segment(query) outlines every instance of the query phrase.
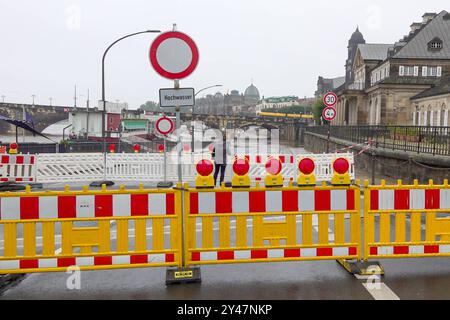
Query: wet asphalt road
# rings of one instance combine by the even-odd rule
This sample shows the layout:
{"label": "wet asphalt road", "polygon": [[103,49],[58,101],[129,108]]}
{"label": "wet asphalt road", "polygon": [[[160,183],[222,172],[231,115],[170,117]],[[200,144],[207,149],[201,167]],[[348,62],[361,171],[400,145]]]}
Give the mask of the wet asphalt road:
{"label": "wet asphalt road", "polygon": [[[215,299],[224,300],[269,299],[308,300],[312,299],[357,300],[374,299],[363,285],[364,280],[359,280],[345,271],[334,261],[327,262],[303,262],[293,263],[202,266],[202,284],[165,286],[165,270],[161,268],[153,269],[139,269],[108,271],[86,271],[81,273],[81,290],[69,290],[65,287],[68,275],[64,273],[34,274],[27,276],[19,285],[6,291],[0,298],[5,300],[12,299],[178,299]],[[400,299],[450,299],[450,259],[442,259],[391,261],[382,262],[387,274],[382,280]]]}

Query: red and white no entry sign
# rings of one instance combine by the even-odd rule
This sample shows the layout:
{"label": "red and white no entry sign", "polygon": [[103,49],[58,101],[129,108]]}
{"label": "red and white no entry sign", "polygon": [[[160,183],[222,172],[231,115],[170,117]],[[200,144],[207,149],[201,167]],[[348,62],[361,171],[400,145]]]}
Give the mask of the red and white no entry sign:
{"label": "red and white no entry sign", "polygon": [[336,94],[332,92],[328,92],[328,93],[324,95],[324,104],[328,107],[332,107],[336,105],[338,100],[338,98]]}
{"label": "red and white no entry sign", "polygon": [[329,122],[333,121],[336,117],[337,116],[337,112],[335,108],[333,107],[326,107],[323,111],[322,116],[324,120]]}
{"label": "red and white no entry sign", "polygon": [[174,128],[174,124],[172,120],[171,119],[166,117],[161,117],[163,118],[158,119],[156,123],[156,128],[157,132],[163,135],[167,135],[171,133],[172,132]]}
{"label": "red and white no entry sign", "polygon": [[150,48],[150,60],[155,71],[163,77],[174,80],[177,79],[177,80],[185,78],[191,74],[195,69],[199,60],[199,54],[198,49],[194,41],[186,34],[176,31],[170,31],[160,35],[155,39]]}

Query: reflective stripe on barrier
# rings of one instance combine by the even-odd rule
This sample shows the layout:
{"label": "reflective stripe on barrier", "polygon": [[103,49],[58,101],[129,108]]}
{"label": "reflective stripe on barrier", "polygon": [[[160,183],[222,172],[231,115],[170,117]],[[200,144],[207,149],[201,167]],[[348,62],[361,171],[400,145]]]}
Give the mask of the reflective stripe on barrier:
{"label": "reflective stripe on barrier", "polygon": [[70,195],[65,195],[47,196],[5,196],[0,198],[0,220],[24,220],[43,219],[88,218],[115,217],[164,215],[174,215],[174,194],[124,194]]}
{"label": "reflective stripe on barrier", "polygon": [[450,187],[447,181],[442,185],[435,185],[431,182],[427,185],[419,185],[417,181],[412,185],[402,185],[401,180],[396,186],[387,186],[383,180],[381,186],[370,186],[366,183],[365,197],[364,238],[364,259],[379,258],[404,258],[450,256]]}
{"label": "reflective stripe on barrier", "polygon": [[11,154],[9,155],[0,155],[0,182],[30,182],[35,181],[35,171],[36,155],[17,155]]}
{"label": "reflective stripe on barrier", "polygon": [[[249,189],[219,189],[211,190],[189,189],[185,198],[186,248],[186,265],[230,263],[274,262],[312,260],[358,259],[360,252],[360,204],[359,187],[354,186],[344,187],[335,187],[327,186],[304,188],[295,188],[291,186],[287,188],[269,189],[256,187]],[[330,231],[331,224],[335,229]]]}
{"label": "reflective stripe on barrier", "polygon": [[78,266],[82,270],[174,266],[181,268],[181,190],[147,190],[142,188],[134,190],[126,190],[122,187],[118,190],[91,191],[86,188],[82,191],[44,192],[30,192],[29,187],[26,192],[10,193],[0,193],[0,226],[3,232],[3,246],[0,252],[0,273],[20,273],[64,271],[71,266]]}

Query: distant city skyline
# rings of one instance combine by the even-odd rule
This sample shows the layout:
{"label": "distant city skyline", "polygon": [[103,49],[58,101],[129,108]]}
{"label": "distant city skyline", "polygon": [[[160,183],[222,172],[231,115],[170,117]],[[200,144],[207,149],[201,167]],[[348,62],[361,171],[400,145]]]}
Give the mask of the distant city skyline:
{"label": "distant city skyline", "polygon": [[[305,3],[296,1],[214,1],[199,0],[188,2],[177,0],[152,3],[142,0],[108,1],[108,10],[104,10],[105,3],[101,1],[76,0],[63,2],[21,0],[2,2],[0,26],[3,31],[0,72],[0,95],[5,102],[30,103],[34,94],[36,104],[50,104],[72,106],[74,84],[81,95],[89,90],[93,107],[100,98],[101,54],[112,41],[126,34],[151,28],[168,32],[176,22],[179,30],[188,33],[196,42],[200,51],[199,66],[192,76],[181,81],[181,85],[198,89],[221,82],[224,87],[201,93],[205,95],[219,91],[224,94],[235,89],[243,92],[252,81],[265,97],[294,95],[300,97],[314,96],[318,74],[336,78],[345,72],[344,66],[335,61],[344,61],[347,54],[346,41],[358,25],[369,43],[393,43],[408,33],[411,21],[420,21],[423,12],[439,12],[446,9],[447,1],[437,0],[432,4],[417,0],[409,1],[407,7],[402,3],[384,0],[370,1],[347,0],[339,3],[323,0]],[[158,101],[158,88],[172,87],[173,83],[158,76],[148,61],[148,49],[155,36],[150,34],[127,39],[112,49],[106,60],[106,100],[127,102],[133,110],[148,101]],[[78,96],[77,101],[83,105],[86,98]]]}

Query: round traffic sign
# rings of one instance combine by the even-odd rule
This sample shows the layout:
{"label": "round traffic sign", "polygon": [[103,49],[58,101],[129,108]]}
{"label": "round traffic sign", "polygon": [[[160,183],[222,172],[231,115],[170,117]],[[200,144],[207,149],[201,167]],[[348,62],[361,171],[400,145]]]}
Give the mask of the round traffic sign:
{"label": "round traffic sign", "polygon": [[156,123],[156,128],[157,132],[163,135],[167,135],[171,133],[172,132],[174,128],[174,124],[172,120],[170,118],[164,117],[159,118]]}
{"label": "round traffic sign", "polygon": [[193,72],[197,66],[199,58],[199,54],[198,49],[194,41],[186,34],[176,31],[170,31],[162,34],[155,39],[150,48],[150,60],[153,67],[157,73],[164,77],[172,80],[185,78]]}
{"label": "round traffic sign", "polygon": [[332,92],[328,92],[328,93],[324,95],[324,103],[327,107],[331,107],[336,105],[338,101],[338,98],[336,94]]}
{"label": "round traffic sign", "polygon": [[334,120],[336,118],[337,114],[337,112],[335,108],[333,107],[328,107],[324,109],[322,115],[323,119],[330,122]]}

